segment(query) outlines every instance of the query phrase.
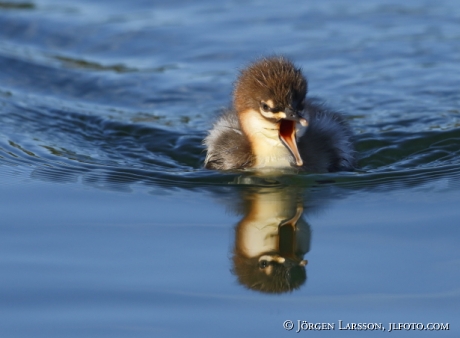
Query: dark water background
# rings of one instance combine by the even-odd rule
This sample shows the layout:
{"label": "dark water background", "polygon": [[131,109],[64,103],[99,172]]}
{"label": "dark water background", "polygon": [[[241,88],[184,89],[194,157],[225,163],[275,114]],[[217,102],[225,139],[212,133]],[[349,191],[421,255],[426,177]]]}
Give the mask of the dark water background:
{"label": "dark water background", "polygon": [[[458,1],[305,1],[166,1],[67,1],[39,0],[31,2],[0,1],[0,336],[5,337],[102,337],[267,336],[296,335],[283,329],[283,320],[317,322],[387,322],[450,323],[450,331],[423,333],[431,337],[457,337],[460,332],[460,206],[460,7]],[[347,113],[356,135],[360,169],[353,173],[292,175],[279,178],[280,185],[301,187],[312,235],[306,283],[299,290],[283,295],[267,295],[244,289],[231,272],[231,254],[234,243],[234,226],[242,217],[233,211],[244,193],[255,185],[240,174],[219,173],[201,169],[205,154],[201,143],[217,114],[228,104],[237,70],[255,58],[272,53],[285,54],[302,67],[309,80],[309,95],[323,98],[329,106]],[[348,337],[356,332],[334,330],[327,332],[302,332],[298,334]],[[420,336],[418,330],[389,333],[398,336]]]}

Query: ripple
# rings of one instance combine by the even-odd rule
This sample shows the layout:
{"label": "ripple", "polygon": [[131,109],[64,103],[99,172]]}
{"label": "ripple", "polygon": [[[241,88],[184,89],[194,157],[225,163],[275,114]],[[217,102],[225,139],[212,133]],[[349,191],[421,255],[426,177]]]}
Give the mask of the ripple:
{"label": "ripple", "polygon": [[460,163],[460,128],[451,130],[414,133],[403,133],[395,132],[382,134],[377,137],[372,134],[361,135],[357,143],[357,149],[360,154],[360,159],[359,164],[362,169],[371,171],[376,170],[387,170],[418,169],[418,168],[439,166]]}
{"label": "ripple", "polygon": [[0,1],[0,8],[5,9],[10,9],[8,10],[15,9],[26,10],[30,10],[35,8],[35,4],[34,3],[26,2],[10,2]]}
{"label": "ripple", "polygon": [[[201,143],[206,133],[185,128],[159,127],[155,118],[142,120],[138,123],[131,122],[132,118],[117,118],[97,112],[80,111],[76,109],[31,106],[27,104],[18,105],[14,103],[14,95],[7,95],[1,100],[2,106],[0,117],[4,135],[0,139],[0,165],[14,166],[30,172],[30,177],[46,181],[80,183],[104,189],[130,191],[129,186],[136,183],[164,187],[201,188],[258,185],[272,183],[254,181],[254,173],[248,172],[222,173],[202,169],[205,153]],[[313,174],[304,173],[273,178],[281,184],[293,184],[303,187],[317,187],[332,184],[351,189],[393,189],[417,185],[445,177],[457,181],[460,164],[460,128],[449,130],[426,131],[413,133],[396,131],[358,134],[356,138],[357,150],[360,155],[359,168],[355,173]]]}
{"label": "ripple", "polygon": [[90,61],[66,56],[54,56],[54,59],[61,61],[64,65],[75,68],[79,68],[87,70],[96,71],[108,71],[118,73],[148,72],[153,72],[162,73],[169,70],[179,68],[175,65],[165,65],[153,68],[142,69],[134,67],[130,67],[123,64],[104,65],[100,63],[94,61]]}

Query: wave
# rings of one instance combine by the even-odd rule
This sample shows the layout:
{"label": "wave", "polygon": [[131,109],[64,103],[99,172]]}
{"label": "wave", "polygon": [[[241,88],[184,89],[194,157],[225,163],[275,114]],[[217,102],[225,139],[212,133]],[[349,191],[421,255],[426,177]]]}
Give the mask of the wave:
{"label": "wave", "polygon": [[294,184],[303,187],[316,187],[332,184],[349,189],[397,188],[417,185],[445,177],[457,181],[460,174],[460,128],[450,130],[410,132],[389,132],[376,135],[369,133],[357,135],[356,140],[360,168],[351,173],[311,174],[283,175],[265,181],[251,172],[220,173],[202,169],[205,153],[201,142],[207,132],[203,130],[195,131],[182,126],[176,127],[159,126],[153,117],[149,123],[146,115],[141,123],[131,122],[129,118],[118,119],[96,111],[90,112],[73,108],[38,107],[30,103],[17,104],[7,95],[3,95],[1,102],[0,120],[3,134],[0,138],[0,165],[13,167],[30,172],[32,178],[57,182],[79,182],[104,189],[129,190],[129,186],[136,183],[166,187],[197,188],[226,187],[240,185]]}

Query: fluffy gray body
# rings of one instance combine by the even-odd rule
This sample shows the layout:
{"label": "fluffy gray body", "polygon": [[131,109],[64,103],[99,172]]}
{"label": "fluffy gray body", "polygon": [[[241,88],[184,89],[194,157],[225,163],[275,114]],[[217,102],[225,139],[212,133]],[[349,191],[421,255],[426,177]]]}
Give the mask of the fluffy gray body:
{"label": "fluffy gray body", "polygon": [[[306,100],[302,114],[309,124],[304,134],[297,138],[297,145],[304,164],[300,167],[296,167],[294,157],[291,155],[290,164],[298,169],[310,172],[330,172],[344,170],[353,170],[355,163],[355,153],[352,140],[352,133],[348,124],[341,114],[327,109],[320,104]],[[207,148],[207,154],[205,162],[205,168],[220,170],[233,170],[253,167],[256,162],[256,158],[248,138],[242,130],[235,110],[229,110],[220,117],[204,141]]]}

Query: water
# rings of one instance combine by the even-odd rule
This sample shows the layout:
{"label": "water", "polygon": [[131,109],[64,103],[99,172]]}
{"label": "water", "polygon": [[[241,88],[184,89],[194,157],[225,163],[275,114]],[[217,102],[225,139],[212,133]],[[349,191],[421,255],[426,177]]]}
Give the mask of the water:
{"label": "water", "polygon": [[[279,2],[255,1],[202,2],[174,1],[64,1],[40,0],[32,2],[0,1],[0,240],[0,330],[2,337],[146,337],[295,335],[298,321],[335,323],[335,330],[320,332],[302,331],[298,334],[347,337],[356,332],[338,329],[340,319],[347,323],[394,323],[450,323],[450,330],[426,333],[431,336],[454,337],[459,335],[460,274],[459,225],[460,149],[460,24],[460,10],[456,1],[406,1],[356,1],[352,5],[339,1]],[[331,107],[347,112],[356,137],[360,168],[354,173],[285,175],[267,180],[250,173],[220,173],[201,169],[205,154],[201,141],[223,107],[228,106],[236,70],[261,55],[285,54],[302,67],[309,80],[309,96],[320,97]],[[288,219],[302,233],[292,242],[288,229],[278,236],[286,254],[296,261],[309,260],[302,273],[292,283],[293,291],[276,294],[256,291],[244,284],[244,249]],[[398,336],[420,336],[417,330],[391,332]],[[281,324],[288,319],[296,324],[288,333]]]}

